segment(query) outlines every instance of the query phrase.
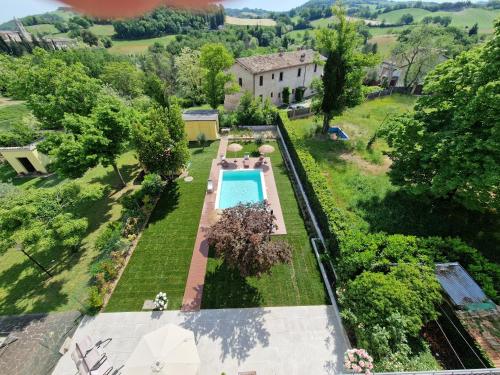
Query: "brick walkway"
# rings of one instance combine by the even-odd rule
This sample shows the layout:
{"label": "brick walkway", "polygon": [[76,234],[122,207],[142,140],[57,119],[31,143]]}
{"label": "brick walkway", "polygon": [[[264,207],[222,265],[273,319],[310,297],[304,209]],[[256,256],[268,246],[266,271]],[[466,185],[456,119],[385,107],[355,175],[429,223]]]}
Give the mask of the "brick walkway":
{"label": "brick walkway", "polygon": [[[228,142],[227,137],[221,139],[217,156],[218,158],[213,160],[210,173],[210,178],[214,183],[214,193],[206,194],[203,208],[188,276],[181,310],[184,311],[197,311],[201,309],[202,296],[208,257],[209,248],[206,235],[209,227],[213,224],[215,217],[214,213],[219,179],[219,173],[222,167],[219,165],[219,155],[225,155]],[[264,179],[267,197],[271,208],[276,218],[276,222],[278,227],[273,234],[278,235],[283,235],[287,233],[275,181],[270,159],[265,157],[265,164],[258,167],[254,167],[259,158],[250,158],[248,162],[249,168],[260,168],[264,173]],[[229,165],[226,169],[243,169],[243,158],[228,158]]]}

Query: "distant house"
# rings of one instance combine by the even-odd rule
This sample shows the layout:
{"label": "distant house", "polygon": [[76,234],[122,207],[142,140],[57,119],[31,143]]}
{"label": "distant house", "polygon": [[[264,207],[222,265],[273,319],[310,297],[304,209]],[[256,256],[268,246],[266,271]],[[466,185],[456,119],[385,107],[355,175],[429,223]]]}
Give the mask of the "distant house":
{"label": "distant house", "polygon": [[326,58],[311,50],[299,50],[291,52],[281,52],[272,54],[238,58],[235,63],[229,70],[235,77],[237,82],[240,87],[240,92],[235,94],[226,95],[224,107],[229,110],[234,109],[238,104],[243,93],[247,91],[251,93],[255,98],[260,97],[263,99],[269,98],[275,105],[279,105],[283,104],[283,92],[287,87],[290,93],[289,101],[294,103],[297,90],[302,90],[304,98],[310,96],[315,93],[310,87],[314,77],[321,77],[323,73],[323,66],[317,62],[326,60]]}
{"label": "distant house", "polygon": [[20,147],[0,147],[0,154],[12,167],[17,173],[23,175],[28,174],[39,173],[44,174],[48,173],[46,166],[49,164],[50,160],[48,156],[38,151],[36,147],[36,142],[29,145]]}
{"label": "distant house", "polygon": [[[16,30],[8,31],[0,31],[0,37],[7,45],[28,43],[34,45],[35,39],[32,34],[27,31],[22,23],[15,17]],[[37,39],[43,41],[46,48],[54,50],[69,49],[67,48],[75,47],[77,44],[76,40],[67,38],[57,38],[44,36]]]}
{"label": "distant house", "polygon": [[184,122],[188,140],[191,141],[196,141],[200,133],[205,135],[206,140],[217,140],[219,133],[219,125],[218,110],[188,110],[183,113],[182,117]]}

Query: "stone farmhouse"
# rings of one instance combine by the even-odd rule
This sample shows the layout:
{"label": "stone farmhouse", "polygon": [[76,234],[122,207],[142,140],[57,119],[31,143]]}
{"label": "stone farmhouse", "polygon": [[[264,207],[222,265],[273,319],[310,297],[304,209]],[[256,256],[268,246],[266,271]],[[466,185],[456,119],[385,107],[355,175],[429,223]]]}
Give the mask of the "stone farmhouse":
{"label": "stone farmhouse", "polygon": [[[235,77],[236,81],[240,87],[240,91],[235,94],[226,95],[224,105],[225,109],[230,110],[236,108],[243,93],[249,91],[255,98],[260,97],[264,99],[269,98],[276,105],[283,105],[283,90],[289,90],[289,103],[296,102],[296,96],[308,97],[315,93],[310,87],[314,77],[321,77],[323,73],[323,66],[319,62],[327,59],[312,50],[300,50],[290,52],[281,52],[272,54],[238,58],[235,63],[229,70]],[[297,94],[298,89],[302,92]]]}

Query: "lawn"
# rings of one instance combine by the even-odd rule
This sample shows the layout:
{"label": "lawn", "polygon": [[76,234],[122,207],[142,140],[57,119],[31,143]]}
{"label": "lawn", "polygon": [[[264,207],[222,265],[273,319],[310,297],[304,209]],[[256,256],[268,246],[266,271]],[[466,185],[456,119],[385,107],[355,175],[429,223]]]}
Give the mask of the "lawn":
{"label": "lawn", "polygon": [[160,43],[164,45],[167,44],[175,38],[175,35],[169,35],[160,37],[147,39],[133,40],[113,40],[113,46],[107,50],[115,54],[141,54],[145,52],[151,46],[156,42]]}
{"label": "lawn", "polygon": [[195,178],[189,183],[179,180],[172,184],[163,194],[151,217],[150,221],[141,238],[106,308],[107,312],[118,311],[136,311],[141,310],[144,300],[153,299],[158,292],[162,291],[166,292],[169,298],[169,309],[179,309],[181,305],[197,232],[205,194],[206,185],[212,161],[216,156],[219,142],[215,142],[204,149],[196,147],[190,148],[192,157],[188,173]]}
{"label": "lawn", "polygon": [[89,28],[90,31],[99,36],[112,36],[115,34],[115,30],[113,25],[101,25],[95,24]]}
{"label": "lawn", "polygon": [[0,131],[5,131],[9,130],[12,126],[19,123],[23,121],[26,116],[30,116],[31,112],[23,102],[11,101],[6,99],[0,98]]}
{"label": "lawn", "polygon": [[[287,235],[274,237],[288,241],[293,246],[293,259],[291,265],[281,265],[274,267],[271,275],[266,275],[260,278],[251,277],[244,279],[236,272],[227,269],[222,262],[211,255],[208,261],[202,304],[202,308],[234,308],[268,306],[285,306],[306,305],[329,304],[314,254],[310,242],[307,230],[290,181],[277,144],[273,141],[276,151],[270,155],[279,196],[287,230]],[[254,143],[246,143],[242,151],[235,155],[241,157],[246,152],[256,154],[258,146]],[[233,158],[234,153],[228,153]]]}
{"label": "lawn", "polygon": [[456,204],[446,201],[431,201],[408,195],[391,183],[387,172],[390,167],[390,161],[382,153],[389,148],[383,140],[376,141],[372,151],[366,151],[366,144],[387,115],[400,114],[411,110],[416,99],[406,96],[394,95],[389,97],[367,101],[356,107],[346,111],[344,115],[333,120],[332,124],[339,125],[351,138],[348,142],[334,141],[322,136],[314,135],[314,130],[317,126],[312,119],[293,120],[291,126],[301,129],[304,139],[304,143],[321,167],[333,193],[333,197],[337,205],[353,213],[358,220],[359,226],[369,231],[408,234],[423,236],[437,235],[442,236],[457,236],[479,249],[485,255],[497,263],[500,259],[498,252],[500,220],[498,216],[490,216],[468,211]]}
{"label": "lawn", "polygon": [[[99,201],[83,205],[77,209],[82,215],[88,218],[89,227],[81,249],[75,254],[54,252],[50,253],[36,253],[30,254],[54,273],[54,277],[48,280],[24,255],[12,249],[0,255],[0,315],[32,313],[40,313],[81,309],[87,297],[88,284],[90,279],[89,267],[99,254],[94,247],[96,237],[108,222],[120,219],[122,207],[117,201],[118,192],[112,187],[109,193]],[[0,164],[0,182],[13,184],[23,189],[52,187],[65,181],[56,176],[31,178],[15,178],[15,174],[9,165]],[[99,166],[89,171],[78,181],[84,184],[95,184],[99,183],[108,186],[118,186],[118,180],[111,167],[106,168]],[[133,152],[127,152],[120,157],[118,163],[126,181],[132,181],[138,171],[138,164]]]}

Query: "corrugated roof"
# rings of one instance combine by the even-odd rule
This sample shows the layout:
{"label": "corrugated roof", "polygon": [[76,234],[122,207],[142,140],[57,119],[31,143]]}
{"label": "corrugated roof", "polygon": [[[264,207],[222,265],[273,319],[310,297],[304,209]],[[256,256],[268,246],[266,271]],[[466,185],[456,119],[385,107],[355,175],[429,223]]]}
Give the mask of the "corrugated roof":
{"label": "corrugated roof", "polygon": [[[310,64],[314,62],[317,55],[316,51],[310,50],[301,50],[289,52],[283,52],[265,55],[258,55],[249,57],[237,58],[236,61],[252,73],[260,73],[268,71],[283,69],[301,65]],[[325,60],[327,59],[319,54],[320,59]]]}
{"label": "corrugated roof", "polygon": [[473,303],[479,303],[487,301],[488,299],[483,291],[475,281],[459,263],[440,263],[436,265],[436,276],[445,292],[447,293],[454,305],[464,307]]}
{"label": "corrugated roof", "polygon": [[218,111],[216,110],[188,110],[183,113],[182,117],[184,121],[194,121],[199,120],[197,121],[210,120],[217,120],[218,118]]}

